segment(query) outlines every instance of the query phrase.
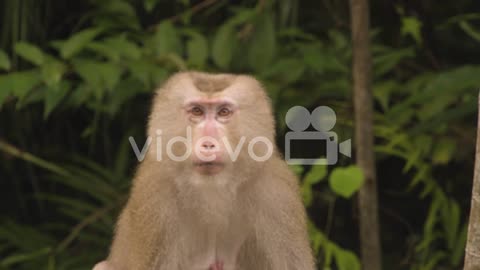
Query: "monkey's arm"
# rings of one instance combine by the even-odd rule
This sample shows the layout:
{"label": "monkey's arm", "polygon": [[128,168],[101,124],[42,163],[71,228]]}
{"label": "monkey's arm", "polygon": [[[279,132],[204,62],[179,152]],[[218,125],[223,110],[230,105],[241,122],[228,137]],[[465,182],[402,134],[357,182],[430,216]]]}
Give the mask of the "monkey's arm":
{"label": "monkey's arm", "polygon": [[[128,204],[119,218],[115,232],[115,236],[108,259],[109,266],[115,270],[142,269],[149,269],[148,266],[153,260],[152,256],[155,249],[154,243],[159,241],[159,232],[155,232],[159,226],[153,226],[153,220],[148,220],[147,216],[142,217],[141,214],[137,213]],[[148,224],[151,224],[151,234],[147,234]]]}
{"label": "monkey's arm", "polygon": [[283,171],[281,166],[276,180],[272,178],[265,181],[265,189],[264,196],[257,219],[256,229],[257,243],[263,247],[263,251],[270,269],[275,270],[289,270],[293,269],[310,270],[316,269],[309,240],[307,230],[305,209],[300,196],[297,182],[295,176],[289,172]]}
{"label": "monkey's arm", "polygon": [[159,265],[172,265],[177,262],[172,261],[175,256],[172,257],[170,253],[174,251],[173,247],[175,231],[175,212],[176,206],[172,197],[172,191],[168,181],[164,181],[157,176],[152,175],[152,169],[148,170],[148,165],[144,161],[141,165],[134,180],[134,185],[128,202],[121,214],[117,223],[114,239],[108,259],[109,266],[114,270],[130,270],[134,269],[141,270],[160,269],[176,269],[175,267],[165,268],[158,268]]}

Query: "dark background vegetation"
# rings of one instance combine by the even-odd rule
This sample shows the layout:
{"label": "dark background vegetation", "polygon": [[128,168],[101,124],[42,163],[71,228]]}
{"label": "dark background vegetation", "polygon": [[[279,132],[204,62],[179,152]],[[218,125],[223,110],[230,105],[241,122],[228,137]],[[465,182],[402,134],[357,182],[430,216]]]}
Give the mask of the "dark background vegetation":
{"label": "dark background vegetation", "polygon": [[[249,0],[92,0],[74,1],[52,0],[2,0],[0,7],[0,269],[88,269],[107,254],[115,219],[129,189],[131,177],[137,162],[128,141],[129,135],[142,142],[153,89],[170,74],[179,70],[194,69],[215,72],[249,73],[260,79],[267,88],[276,112],[278,141],[281,150],[285,132],[284,115],[291,106],[300,105],[312,110],[318,105],[328,105],[336,111],[338,121],[335,130],[341,140],[351,138],[353,133],[350,26],[348,1],[322,0],[253,1]],[[480,82],[480,2],[473,0],[439,1],[376,1],[371,1],[375,146],[378,171],[381,231],[384,269],[462,269],[473,168],[477,98]],[[359,248],[357,211],[353,192],[358,188],[353,160],[343,157],[336,166],[294,167],[302,180],[302,191],[310,218],[310,233],[320,269],[359,269]]]}

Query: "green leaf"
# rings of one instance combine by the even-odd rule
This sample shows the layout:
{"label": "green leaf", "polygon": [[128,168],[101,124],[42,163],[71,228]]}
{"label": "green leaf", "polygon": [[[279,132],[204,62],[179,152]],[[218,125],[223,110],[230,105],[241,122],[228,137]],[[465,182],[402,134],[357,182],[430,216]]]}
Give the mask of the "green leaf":
{"label": "green leaf", "polygon": [[141,56],[141,52],[138,46],[134,43],[127,40],[124,35],[120,35],[115,37],[111,37],[101,41],[96,42],[92,42],[87,45],[87,48],[92,50],[104,56],[110,60],[115,62],[120,60],[121,57],[124,57],[130,60],[138,60]]}
{"label": "green leaf", "polygon": [[[156,65],[158,66],[154,66],[153,70],[151,72],[151,76],[153,83],[154,86],[157,86],[161,84],[168,78],[169,72],[164,67],[160,66]],[[150,91],[155,90],[153,87]]]}
{"label": "green leaf", "polygon": [[412,17],[407,17],[409,16],[405,17],[402,17],[402,24],[401,31],[402,35],[409,35],[415,40],[417,44],[421,44],[422,43],[422,39],[421,32],[422,22],[417,19],[418,18]]}
{"label": "green leaf", "polygon": [[235,29],[233,24],[228,23],[221,26],[215,36],[212,46],[212,57],[215,64],[221,68],[225,69],[229,66],[232,59],[233,53],[237,43],[235,35]]}
{"label": "green leaf", "polygon": [[479,42],[480,42],[480,32],[474,29],[468,22],[464,20],[459,22],[459,25],[462,30],[472,38]]}
{"label": "green leaf", "polygon": [[153,50],[156,54],[158,56],[162,57],[167,55],[171,53],[180,54],[181,43],[176,30],[172,23],[168,21],[164,21],[157,27],[157,31],[153,37]]}
{"label": "green leaf", "polygon": [[299,80],[303,74],[305,70],[305,63],[300,59],[295,58],[283,58],[277,61],[262,73],[263,76],[274,79],[274,80],[279,81],[285,84],[293,83]]}
{"label": "green leaf", "polygon": [[340,61],[338,56],[333,52],[329,52],[322,44],[318,42],[306,44],[301,44],[299,47],[300,52],[302,53],[302,57],[304,62],[307,67],[311,69],[317,73],[322,74],[328,72],[332,72],[345,73],[349,72],[349,68],[345,64]]}
{"label": "green leaf", "polygon": [[153,10],[157,4],[158,4],[159,0],[144,0],[144,7],[147,12],[149,12],[153,11]]}
{"label": "green leaf", "polygon": [[[55,240],[50,235],[38,230],[38,228],[34,226],[24,225],[7,219],[1,222],[3,223],[0,226],[0,238],[2,241],[2,243],[10,243],[12,247],[16,247],[19,250],[29,251],[38,249],[55,244]],[[0,261],[4,262],[3,257]]]}
{"label": "green leaf", "polygon": [[275,30],[272,13],[265,13],[265,15],[261,16],[258,21],[255,25],[255,30],[251,38],[248,53],[248,58],[250,67],[255,70],[260,71],[266,69],[270,64],[275,54],[276,48],[276,43]]}
{"label": "green leaf", "polygon": [[468,223],[465,223],[462,227],[462,228],[456,237],[456,243],[452,253],[449,259],[452,263],[452,265],[458,265],[462,261],[464,254],[464,248],[466,243],[467,237],[468,227]]}
{"label": "green leaf", "polygon": [[318,166],[312,166],[311,170],[307,173],[303,180],[302,186],[301,187],[301,191],[305,206],[310,206],[313,200],[313,191],[312,186],[317,183],[321,181],[326,176],[327,172],[326,166],[316,165]]}
{"label": "green leaf", "polygon": [[191,39],[187,42],[187,46],[188,62],[193,65],[197,67],[202,67],[204,66],[208,56],[208,43],[206,38],[202,35],[193,31],[188,33],[191,37]]}
{"label": "green leaf", "polygon": [[373,87],[373,94],[375,98],[380,104],[383,110],[388,110],[390,102],[390,98],[393,92],[394,93],[399,87],[399,86],[397,82],[393,80],[386,80],[374,84]]}
{"label": "green leaf", "polygon": [[82,79],[92,86],[96,88],[101,88],[102,86],[102,79],[99,73],[96,69],[97,65],[101,64],[103,64],[98,62],[90,60],[85,60],[81,59],[83,60],[76,60],[72,61],[76,72],[78,72],[78,73]]}
{"label": "green leaf", "polygon": [[300,165],[289,165],[289,168],[293,171],[295,175],[299,176],[303,173],[304,169],[304,167]]}
{"label": "green leaf", "polygon": [[101,42],[99,42],[93,41],[86,45],[86,48],[95,52],[96,53],[105,57],[109,60],[115,62],[117,62],[120,58],[120,57],[119,53],[115,50],[114,50],[109,46]]}
{"label": "green leaf", "polygon": [[328,34],[329,38],[332,42],[335,49],[339,51],[349,48],[350,44],[349,40],[346,34],[337,30],[333,30],[336,28],[332,28],[334,29],[328,31]]}
{"label": "green leaf", "polygon": [[[443,102],[446,97],[448,102],[457,101],[457,97],[465,92],[477,87],[480,83],[480,77],[477,75],[480,74],[480,66],[473,66],[467,65],[447,71],[436,73],[433,77],[431,74],[423,75],[419,75],[408,84],[409,95],[408,98],[401,102],[396,104],[388,111],[387,118],[391,121],[397,122],[398,116],[404,114],[406,110],[410,110],[413,104],[420,104],[422,105],[434,102],[435,103],[440,102],[435,100],[439,99]],[[454,113],[465,110],[470,114],[468,106],[461,106],[453,109]],[[422,119],[428,124],[439,124],[432,121],[434,119],[422,117]],[[440,122],[445,123],[446,115],[440,115]],[[434,113],[433,118],[437,117],[439,115]]]}
{"label": "green leaf", "polygon": [[12,265],[37,259],[39,257],[45,257],[52,252],[51,248],[47,247],[41,249],[32,251],[30,252],[13,254],[5,258],[0,261],[0,265],[4,267],[8,267]]}
{"label": "green leaf", "polygon": [[[6,70],[6,71],[10,70],[11,66],[11,63],[9,57],[6,53],[6,52],[0,49],[0,69]],[[0,99],[0,103],[1,105],[1,101]]]}
{"label": "green leaf", "polygon": [[442,219],[442,224],[444,228],[445,236],[447,244],[449,250],[453,250],[454,246],[455,246],[460,228],[460,208],[457,202],[452,199],[450,199],[442,205],[444,206],[440,208],[440,211]]}
{"label": "green leaf", "polygon": [[425,100],[419,100],[419,105],[426,100],[431,101],[432,97],[438,97],[438,93],[443,95],[449,92],[458,95],[463,91],[478,87],[480,80],[478,75],[480,71],[480,66],[472,66],[467,65],[443,72],[439,72],[433,79],[429,81],[423,93],[421,93],[421,97]]}
{"label": "green leaf", "polygon": [[334,169],[330,176],[329,181],[330,186],[333,191],[337,194],[345,198],[350,198],[353,194],[359,190],[362,185],[364,181],[364,176],[360,168],[356,166],[350,166],[343,168],[338,168]]}
{"label": "green leaf", "polygon": [[307,207],[308,207],[312,204],[313,200],[313,192],[311,186],[307,185],[302,185],[301,188],[301,193],[304,205]]}
{"label": "green leaf", "polygon": [[70,89],[71,85],[68,81],[62,81],[62,82],[56,85],[46,88],[45,101],[44,115],[44,119],[47,119],[50,114],[53,110],[60,102],[63,99]]}
{"label": "green leaf", "polygon": [[125,35],[121,35],[117,36],[108,38],[103,41],[105,45],[118,53],[119,55],[124,57],[128,59],[136,60],[140,58],[141,56],[141,51],[137,44],[126,39]]}
{"label": "green leaf", "polygon": [[226,22],[226,23],[236,26],[240,25],[248,21],[249,21],[259,13],[253,9],[239,9],[237,14]]}
{"label": "green leaf", "polygon": [[448,138],[442,138],[435,144],[434,151],[432,157],[433,163],[436,164],[445,164],[449,162],[452,158],[453,154],[455,153],[456,147],[456,141],[452,139]]}
{"label": "green leaf", "polygon": [[44,82],[49,86],[55,85],[55,84],[59,83],[63,75],[66,71],[67,69],[66,65],[59,61],[55,59],[50,59],[41,67],[42,75]]}
{"label": "green leaf", "polygon": [[132,76],[126,79],[120,81],[114,92],[113,92],[106,105],[107,107],[107,112],[111,114],[111,115],[115,115],[118,111],[122,109],[122,107],[126,102],[130,100],[138,94],[145,91],[144,89],[145,87],[140,80],[137,79]]}
{"label": "green leaf", "polygon": [[40,86],[36,86],[33,90],[28,92],[28,93],[24,98],[20,99],[16,102],[16,110],[20,110],[21,109],[32,104],[39,104],[43,102],[45,97],[45,90],[46,86],[41,84],[38,85]]}
{"label": "green leaf", "polygon": [[26,60],[29,61],[34,64],[39,65],[43,64],[43,63],[45,59],[44,53],[37,47],[33,45],[26,42],[19,42],[15,44],[15,52],[20,56]]}
{"label": "green leaf", "polygon": [[[237,13],[234,17],[230,19],[219,28],[213,40],[212,45],[212,58],[215,64],[221,68],[226,69],[230,64],[238,46],[238,38],[236,37],[236,33],[235,28],[239,25],[249,20],[257,13],[252,9],[246,9],[248,10],[243,10]],[[241,56],[244,57],[244,52]]]}
{"label": "green leaf", "polygon": [[101,7],[102,11],[117,15],[131,18],[135,18],[136,17],[136,13],[134,7],[127,1],[120,1],[117,0],[113,1],[99,1],[100,4],[101,2]]}
{"label": "green leaf", "polygon": [[322,165],[313,165],[311,169],[307,174],[304,179],[305,183],[307,183],[311,185],[315,184],[323,180],[327,173],[327,167]]}
{"label": "green leaf", "polygon": [[379,77],[391,71],[396,67],[397,67],[400,62],[408,58],[411,58],[415,56],[414,50],[411,48],[404,48],[406,49],[394,50],[390,50],[374,57],[373,62],[373,66],[375,77]]}
{"label": "green leaf", "polygon": [[12,88],[11,90],[10,78],[9,75],[0,75],[0,109],[8,96],[10,96]]}
{"label": "green leaf", "polygon": [[360,270],[361,266],[359,260],[355,254],[350,251],[349,251],[337,249],[335,251],[335,259],[339,270]]}
{"label": "green leaf", "polygon": [[25,97],[30,90],[35,86],[40,83],[40,79],[39,72],[35,70],[30,71],[26,71],[10,73],[8,74],[0,75],[0,92],[3,92],[2,96],[6,97],[8,94],[12,94],[21,100]]}
{"label": "green leaf", "polygon": [[104,89],[108,90],[112,90],[115,86],[120,78],[123,71],[118,65],[106,62],[102,62],[89,60],[82,60],[78,59],[72,62],[75,69],[83,80],[85,81],[96,90],[95,92],[97,97],[102,97]]}
{"label": "green leaf", "polygon": [[151,62],[146,59],[140,59],[142,60],[132,61],[129,63],[128,68],[133,77],[134,77],[142,82],[147,87],[151,87],[152,85],[152,77],[151,79],[152,72],[155,67],[155,65]]}
{"label": "green leaf", "polygon": [[77,108],[86,103],[91,98],[92,94],[92,87],[85,83],[81,83],[74,89],[73,89],[71,94],[70,94],[65,102],[67,107]]}
{"label": "green leaf", "polygon": [[66,59],[70,58],[79,52],[101,32],[99,28],[90,28],[92,29],[87,29],[79,32],[74,35],[64,42],[60,47],[60,53],[62,58]]}

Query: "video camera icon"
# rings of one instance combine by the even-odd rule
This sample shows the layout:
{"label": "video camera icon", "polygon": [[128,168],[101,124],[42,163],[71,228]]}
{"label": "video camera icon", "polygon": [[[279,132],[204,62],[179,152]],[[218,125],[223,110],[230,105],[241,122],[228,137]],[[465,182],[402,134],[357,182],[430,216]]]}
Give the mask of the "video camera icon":
{"label": "video camera icon", "polygon": [[[288,110],[285,118],[286,124],[292,131],[287,132],[285,136],[285,159],[288,164],[297,165],[332,165],[338,163],[338,153],[340,153],[351,158],[351,138],[338,144],[338,137],[336,133],[330,130],[336,125],[336,115],[333,109],[327,106],[320,106],[314,109],[311,114],[305,107],[299,106],[294,106]],[[303,140],[314,141],[319,140],[325,142],[326,148],[326,158],[293,158],[291,154],[291,146],[294,141],[305,141]],[[305,131],[310,125],[317,131]]]}

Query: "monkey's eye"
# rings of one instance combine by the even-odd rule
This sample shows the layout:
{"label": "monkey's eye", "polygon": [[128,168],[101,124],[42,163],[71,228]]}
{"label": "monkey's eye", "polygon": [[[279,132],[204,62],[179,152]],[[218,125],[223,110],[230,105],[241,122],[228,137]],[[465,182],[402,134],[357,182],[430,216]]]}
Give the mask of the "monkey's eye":
{"label": "monkey's eye", "polygon": [[220,109],[218,112],[218,116],[223,117],[227,117],[231,115],[232,113],[233,112],[229,109],[224,107],[225,108]]}
{"label": "monkey's eye", "polygon": [[190,112],[192,112],[190,113],[194,116],[202,116],[203,114],[203,110],[199,107],[193,107]]}

